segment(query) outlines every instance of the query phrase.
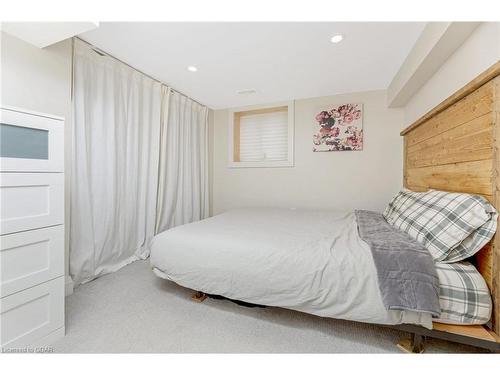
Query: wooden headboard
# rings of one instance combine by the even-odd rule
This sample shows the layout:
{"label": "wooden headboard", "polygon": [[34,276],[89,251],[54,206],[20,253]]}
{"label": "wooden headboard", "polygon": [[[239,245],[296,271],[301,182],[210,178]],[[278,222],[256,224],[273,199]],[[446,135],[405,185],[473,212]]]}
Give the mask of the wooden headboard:
{"label": "wooden headboard", "polygon": [[[485,197],[500,211],[500,61],[419,119],[400,134],[404,137],[404,186],[415,191],[423,191],[431,189],[479,194]],[[500,336],[500,222],[498,233],[492,241],[475,256],[475,263],[491,290],[494,308],[492,320],[492,330]]]}

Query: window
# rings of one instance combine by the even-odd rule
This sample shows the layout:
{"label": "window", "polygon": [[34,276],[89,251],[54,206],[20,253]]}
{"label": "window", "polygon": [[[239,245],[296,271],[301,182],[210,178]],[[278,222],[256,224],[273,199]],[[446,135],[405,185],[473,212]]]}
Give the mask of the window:
{"label": "window", "polygon": [[229,164],[232,167],[293,167],[293,103],[288,104],[255,108],[249,108],[230,111],[229,131],[230,135]]}

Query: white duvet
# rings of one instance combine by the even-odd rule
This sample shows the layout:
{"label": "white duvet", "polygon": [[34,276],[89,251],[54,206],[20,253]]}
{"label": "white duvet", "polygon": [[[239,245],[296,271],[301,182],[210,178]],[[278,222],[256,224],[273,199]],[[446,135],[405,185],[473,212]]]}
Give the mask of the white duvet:
{"label": "white duvet", "polygon": [[173,228],[157,235],[152,244],[151,263],[157,275],[192,289],[252,303],[287,308],[326,317],[382,324],[414,323],[431,329],[432,323],[430,314],[404,311],[387,311],[383,305],[377,282],[376,270],[369,247],[359,236],[354,213],[323,211],[278,209],[242,209],[231,211],[197,222]]}

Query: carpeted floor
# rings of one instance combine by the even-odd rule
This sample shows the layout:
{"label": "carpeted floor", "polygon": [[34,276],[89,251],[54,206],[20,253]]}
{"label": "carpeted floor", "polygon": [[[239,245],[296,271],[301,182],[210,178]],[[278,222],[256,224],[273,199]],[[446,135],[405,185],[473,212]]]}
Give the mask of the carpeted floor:
{"label": "carpeted floor", "polygon": [[[391,329],[367,324],[323,318],[279,308],[251,308],[239,306],[229,301],[207,299],[201,304],[191,300],[192,291],[155,276],[150,269],[148,261],[137,261],[116,272],[79,287],[66,299],[66,336],[54,344],[55,352],[92,353],[130,352],[197,353],[400,353],[395,344],[408,334]],[[427,352],[451,353],[460,352],[480,352],[472,347],[430,339],[427,343]]]}

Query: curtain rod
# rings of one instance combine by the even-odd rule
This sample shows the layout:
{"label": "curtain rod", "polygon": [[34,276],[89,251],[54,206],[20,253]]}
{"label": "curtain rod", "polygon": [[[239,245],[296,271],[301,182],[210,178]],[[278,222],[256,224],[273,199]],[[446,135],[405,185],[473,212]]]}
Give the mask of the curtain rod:
{"label": "curtain rod", "polygon": [[84,40],[79,37],[74,37],[74,39],[77,39],[87,45],[96,52],[103,55],[107,56],[119,62],[140,73],[154,81],[166,86],[180,95],[185,97],[195,102],[200,105],[208,108],[209,107],[203,104],[183,93],[173,88],[169,85],[138,69],[125,62],[103,50]]}

